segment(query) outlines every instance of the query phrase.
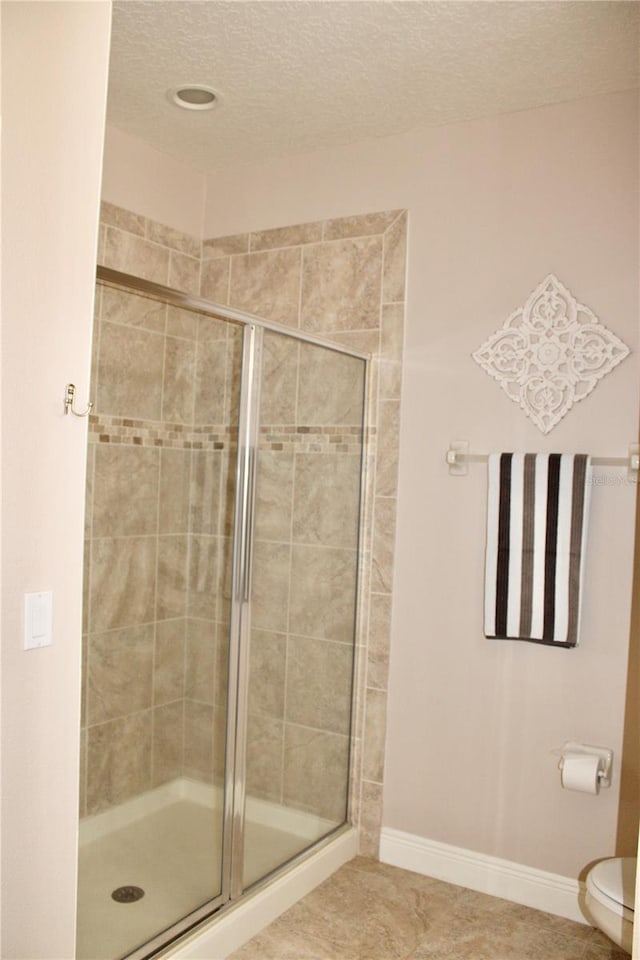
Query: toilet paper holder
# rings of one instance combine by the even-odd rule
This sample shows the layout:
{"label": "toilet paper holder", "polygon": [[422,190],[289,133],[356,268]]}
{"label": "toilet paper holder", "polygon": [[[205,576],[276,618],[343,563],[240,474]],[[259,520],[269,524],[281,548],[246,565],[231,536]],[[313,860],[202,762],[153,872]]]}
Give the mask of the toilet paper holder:
{"label": "toilet paper holder", "polygon": [[580,754],[599,757],[598,772],[598,782],[600,787],[611,787],[613,755],[613,749],[583,744],[573,741],[567,741],[562,748],[558,764],[558,768],[562,771],[564,764],[565,754],[572,755]]}

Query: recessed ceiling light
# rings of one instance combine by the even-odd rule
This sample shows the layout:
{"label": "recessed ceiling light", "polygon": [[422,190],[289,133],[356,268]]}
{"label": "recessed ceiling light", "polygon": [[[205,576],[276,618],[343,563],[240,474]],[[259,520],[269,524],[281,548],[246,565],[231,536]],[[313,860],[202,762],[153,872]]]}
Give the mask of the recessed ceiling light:
{"label": "recessed ceiling light", "polygon": [[198,84],[183,84],[168,90],[167,95],[171,102],[184,109],[193,110],[208,110],[216,106],[219,101],[219,94],[210,87]]}

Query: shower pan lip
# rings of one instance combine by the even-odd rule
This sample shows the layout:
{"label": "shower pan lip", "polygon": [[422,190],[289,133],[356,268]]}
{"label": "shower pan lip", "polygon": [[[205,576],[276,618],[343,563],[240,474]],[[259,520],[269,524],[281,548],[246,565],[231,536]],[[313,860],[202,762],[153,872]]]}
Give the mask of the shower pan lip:
{"label": "shower pan lip", "polygon": [[180,308],[213,317],[222,318],[243,326],[253,326],[272,331],[296,340],[313,344],[330,350],[366,361],[371,361],[373,354],[343,346],[332,341],[296,328],[292,328],[278,322],[267,320],[259,316],[221,304],[138,277],[99,265],[96,272],[96,277],[99,282],[122,289],[123,288],[150,298],[163,301]]}
{"label": "shower pan lip", "polygon": [[247,888],[239,899],[223,900],[219,896],[202,905],[180,921],[174,925],[174,933],[167,939],[167,930],[163,931],[125,956],[120,960],[172,960],[180,954],[175,952],[187,946],[189,942],[188,938],[197,934],[204,934],[214,928],[216,922],[243,908],[253,899],[264,893],[300,866],[341,838],[353,832],[355,828],[351,821],[347,820],[323,837]]}

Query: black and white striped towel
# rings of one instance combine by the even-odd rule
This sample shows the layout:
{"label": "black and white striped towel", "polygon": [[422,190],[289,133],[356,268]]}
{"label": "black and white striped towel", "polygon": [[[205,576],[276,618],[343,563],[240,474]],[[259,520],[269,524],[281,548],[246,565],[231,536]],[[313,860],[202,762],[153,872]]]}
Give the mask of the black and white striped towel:
{"label": "black and white striped towel", "polygon": [[582,576],[587,527],[591,471],[590,458],[582,454],[535,454],[503,453],[489,455],[487,538],[485,584],[485,635],[492,638],[519,639],[573,648],[578,641]]}

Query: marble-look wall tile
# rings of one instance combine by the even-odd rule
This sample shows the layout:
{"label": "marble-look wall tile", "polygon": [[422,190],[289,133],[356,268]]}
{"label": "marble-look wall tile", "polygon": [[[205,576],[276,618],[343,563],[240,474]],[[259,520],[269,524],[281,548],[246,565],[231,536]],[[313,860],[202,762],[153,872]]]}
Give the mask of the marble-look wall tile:
{"label": "marble-look wall tile", "polygon": [[293,483],[294,453],[289,450],[279,451],[259,449],[256,488],[255,533],[256,539],[286,542],[290,541],[293,499]]}
{"label": "marble-look wall tile", "polygon": [[227,537],[233,536],[233,530],[235,507],[235,484],[237,464],[237,450],[223,451],[221,466],[221,490],[220,513],[220,532]]}
{"label": "marble-look wall tile", "polygon": [[393,554],[395,537],[396,500],[376,497],[374,509],[375,511],[371,585],[372,591],[378,593],[391,593],[393,580]]}
{"label": "marble-look wall tile", "polygon": [[381,237],[365,237],[367,238],[342,240],[303,247],[303,262],[300,325],[303,330],[328,334],[334,331],[363,329],[377,327],[380,321],[381,274]]}
{"label": "marble-look wall tile", "polygon": [[196,312],[169,305],[167,308],[166,329],[167,336],[171,336],[193,340],[197,339],[199,316]]}
{"label": "marble-look wall tile", "polygon": [[150,789],[151,783],[151,762],[152,720],[151,711],[147,710],[88,728],[87,781],[87,814],[97,813]]}
{"label": "marble-look wall tile", "polygon": [[194,417],[194,380],[196,357],[196,341],[165,336],[164,341],[165,346],[163,380],[162,409],[162,421],[183,424],[192,424]]}
{"label": "marble-look wall tile", "polygon": [[170,287],[176,290],[192,294],[197,297],[200,292],[200,271],[201,269],[200,260],[171,250],[170,255],[168,282]]}
{"label": "marble-look wall tile", "polygon": [[217,624],[212,621],[189,619],[187,621],[185,673],[185,698],[213,705],[214,701],[214,688],[217,646]]}
{"label": "marble-look wall tile", "polygon": [[402,348],[404,309],[404,303],[383,304],[382,317],[381,344],[379,365],[380,385],[380,399],[400,399],[402,378]]}
{"label": "marble-look wall tile", "polygon": [[146,237],[153,242],[173,249],[190,257],[200,259],[201,253],[201,243],[197,238],[161,223],[151,220],[146,220]]}
{"label": "marble-look wall tile", "polygon": [[79,783],[79,794],[78,798],[79,810],[79,818],[86,816],[86,780],[87,758],[87,733],[86,729],[81,729],[80,734],[80,760]]}
{"label": "marble-look wall tile", "polygon": [[226,710],[229,692],[228,688],[229,656],[231,625],[227,619],[226,621],[217,623],[216,644],[216,651],[214,675],[214,702],[216,709]]}
{"label": "marble-look wall tile", "polygon": [[101,320],[136,327],[140,327],[153,332],[162,334],[165,330],[167,306],[163,303],[108,286],[98,286],[102,296],[101,315]]}
{"label": "marble-look wall tile", "polygon": [[102,201],[100,209],[100,220],[103,225],[108,226],[112,226],[129,233],[135,234],[141,237],[145,237],[145,218],[108,202]]}
{"label": "marble-look wall tile", "polygon": [[363,760],[363,778],[367,780],[382,783],[384,770],[384,755],[386,724],[386,709],[387,697],[385,691],[376,689],[366,689],[365,723],[365,734]]}
{"label": "marble-look wall tile", "polygon": [[295,340],[265,330],[263,345],[263,355],[261,375],[261,424],[296,424],[296,399],[298,379],[299,345]]}
{"label": "marble-look wall tile", "polygon": [[300,344],[300,354],[297,420],[298,425],[348,425],[361,426],[363,417],[363,402],[365,366],[362,360],[308,344]]}
{"label": "marble-look wall tile", "polygon": [[194,450],[191,454],[191,492],[189,500],[190,518],[190,529],[194,534],[215,535],[219,533],[219,526],[221,510],[223,453],[219,451],[206,451]]}
{"label": "marble-look wall tile", "polygon": [[403,301],[405,296],[407,213],[403,212],[386,232],[384,238],[383,300],[384,303]]}
{"label": "marble-look wall tile", "polygon": [[202,254],[203,260],[245,253],[249,252],[249,234],[242,234],[215,238],[203,241]]}
{"label": "marble-look wall tile", "polygon": [[228,537],[218,537],[218,577],[216,585],[216,591],[218,600],[217,617],[218,622],[225,624],[230,623],[233,570],[233,540]]}
{"label": "marble-look wall tile", "polygon": [[286,700],[286,718],[287,722],[347,735],[349,731],[353,666],[353,650],[350,645],[290,635],[287,646]]}
{"label": "marble-look wall tile", "polygon": [[330,336],[331,341],[335,343],[343,346],[358,353],[375,355],[379,352],[380,333],[379,329],[375,328],[370,330],[344,331],[332,332]]}
{"label": "marble-look wall tile", "polygon": [[276,248],[294,246],[322,241],[323,226],[322,222],[307,223],[255,232],[250,235],[250,248],[251,252],[268,250]]}
{"label": "marble-look wall tile", "polygon": [[201,282],[200,293],[203,298],[219,304],[228,304],[229,298],[230,258],[226,257],[203,262],[201,270]]}
{"label": "marble-look wall tile", "polygon": [[164,337],[144,330],[103,321],[100,338],[98,382],[96,413],[150,420],[161,420],[162,378],[164,351]]}
{"label": "marble-look wall tile", "polygon": [[82,633],[87,634],[89,629],[90,619],[90,600],[91,596],[90,585],[91,566],[92,542],[89,538],[84,541],[83,564],[83,592],[82,615]]}
{"label": "marble-look wall tile", "polygon": [[186,618],[175,619],[156,623],[155,640],[154,669],[153,702],[157,706],[169,702],[183,699],[185,692],[185,648]]}
{"label": "marble-look wall tile", "polygon": [[106,234],[103,265],[109,268],[130,274],[166,286],[169,278],[170,251],[166,248],[159,246],[137,236],[111,227],[107,227]]}
{"label": "marble-look wall tile", "polygon": [[378,453],[376,467],[376,495],[380,497],[395,497],[397,489],[400,419],[400,405],[398,400],[381,400],[379,404],[377,448]]}
{"label": "marble-look wall tile", "polygon": [[151,622],[154,618],[155,579],[156,571],[156,540],[151,537],[127,537],[123,538],[106,538],[94,540],[92,545],[90,583],[90,628],[93,633],[120,627]]}
{"label": "marble-look wall tile", "polygon": [[380,340],[380,357],[389,361],[401,362],[403,353],[404,327],[404,303],[386,303],[382,305]]}
{"label": "marble-look wall tile", "polygon": [[389,658],[389,637],[391,621],[391,596],[384,594],[371,594],[370,599],[367,669],[366,682],[369,687],[386,690],[388,682]]}
{"label": "marble-look wall tile", "polygon": [[293,327],[298,327],[300,275],[300,248],[285,248],[276,250],[249,254],[233,257],[231,264],[230,303],[234,306],[267,319]]}
{"label": "marble-look wall tile", "polygon": [[157,587],[156,596],[156,620],[164,620],[186,616],[187,611],[187,576],[189,539],[187,535],[167,535],[158,537]]}
{"label": "marble-look wall tile", "polygon": [[115,719],[150,707],[152,702],[153,659],[154,649],[154,628],[151,624],[94,634],[89,635],[88,672],[88,724],[92,725]]}
{"label": "marble-look wall tile", "polygon": [[252,623],[255,628],[277,632],[287,632],[288,589],[289,571],[291,555],[290,545],[256,541],[253,562]]}
{"label": "marble-look wall tile", "polygon": [[158,517],[158,530],[159,534],[187,533],[189,529],[191,471],[191,450],[163,448],[160,453],[160,471]]}
{"label": "marble-look wall tile", "polygon": [[382,234],[394,221],[401,211],[390,211],[344,217],[325,221],[323,240],[334,240]]}
{"label": "marble-look wall tile", "polygon": [[217,595],[218,573],[218,537],[191,535],[189,547],[188,612],[190,617],[207,620],[216,620],[218,601]]}
{"label": "marble-look wall tile", "polygon": [[88,444],[87,449],[87,456],[85,486],[85,504],[84,527],[84,535],[85,539],[92,537],[93,517],[93,502],[94,480],[95,455],[96,445],[92,444]]}
{"label": "marble-look wall tile", "polygon": [[242,330],[238,327],[228,325],[227,332],[227,349],[225,363],[225,389],[224,422],[231,427],[237,427],[239,419],[240,394],[242,370],[243,340]]}
{"label": "marble-look wall tile", "polygon": [[200,343],[212,343],[218,341],[222,341],[226,342],[231,334],[235,333],[241,342],[242,338],[242,329],[223,319],[205,315],[198,316],[198,325],[197,338]]}
{"label": "marble-look wall tile", "polygon": [[226,347],[226,340],[205,340],[199,338],[197,348],[195,391],[194,422],[198,424],[223,424],[225,393]]}
{"label": "marble-look wall tile", "polygon": [[249,712],[258,713],[280,720],[284,719],[285,687],[285,670],[287,658],[287,642],[286,635],[254,629],[251,634],[249,678]]}
{"label": "marble-look wall tile", "polygon": [[220,706],[216,704],[213,709],[213,722],[212,726],[213,734],[213,782],[218,786],[224,785],[225,779],[226,738],[227,730],[226,705]]}
{"label": "marble-look wall tile", "polygon": [[360,823],[361,800],[362,744],[362,737],[352,735],[350,742],[350,775],[348,795],[349,811],[349,818],[351,823],[357,828]]}
{"label": "marble-look wall tile", "polygon": [[323,731],[310,729],[288,723],[285,726],[284,768],[284,784],[283,799],[285,804],[314,813],[338,823],[343,821],[346,815],[347,793],[347,773],[349,757],[349,741],[347,737]]}
{"label": "marble-look wall tile", "polygon": [[350,550],[317,546],[293,545],[290,602],[290,629],[293,633],[309,637],[334,640],[350,644],[354,642],[355,585],[357,559],[355,550]]}
{"label": "marble-look wall tile", "polygon": [[358,853],[362,856],[378,860],[379,856],[380,833],[382,824],[382,796],[383,788],[381,784],[364,781],[362,786],[359,835]]}
{"label": "marble-look wall tile", "polygon": [[184,775],[209,783],[213,783],[214,771],[214,709],[212,705],[186,699],[184,703],[184,754],[183,765]]}
{"label": "marble-look wall tile", "polygon": [[104,223],[101,223],[99,227],[98,238],[98,243],[97,260],[98,264],[103,264],[105,263],[107,227]]}
{"label": "marble-look wall tile", "polygon": [[152,534],[157,530],[158,487],[159,481],[159,451],[151,448],[97,444],[95,448],[95,472],[93,506],[93,536],[98,537]]}
{"label": "marble-look wall tile", "polygon": [[249,796],[282,803],[282,761],[284,738],[284,725],[282,721],[260,713],[250,713],[248,719],[247,740],[246,788]]}
{"label": "marble-look wall tile", "polygon": [[81,716],[80,721],[82,730],[87,724],[87,709],[88,673],[88,651],[89,641],[88,634],[83,630],[81,641]]}
{"label": "marble-look wall tile", "polygon": [[184,703],[182,699],[153,709],[153,744],[152,785],[155,787],[181,776],[183,769],[184,743]]}
{"label": "marble-look wall tile", "polygon": [[359,455],[340,453],[295,454],[295,488],[293,522],[293,541],[298,543],[315,544],[358,549],[359,487],[361,463]]}

